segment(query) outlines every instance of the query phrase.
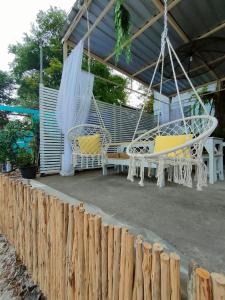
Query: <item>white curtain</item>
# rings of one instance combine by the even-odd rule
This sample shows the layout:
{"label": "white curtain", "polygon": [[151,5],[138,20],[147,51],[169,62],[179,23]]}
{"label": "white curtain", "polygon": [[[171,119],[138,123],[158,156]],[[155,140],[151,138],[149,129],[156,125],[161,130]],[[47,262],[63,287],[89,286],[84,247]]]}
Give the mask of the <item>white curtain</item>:
{"label": "white curtain", "polygon": [[72,154],[71,143],[67,137],[68,130],[72,127],[76,125],[82,124],[86,122],[89,114],[91,100],[92,96],[94,76],[86,72],[81,71],[81,67],[83,54],[83,42],[81,41],[75,48],[71,53],[64,63],[60,87],[59,91],[58,98],[56,113],[56,118],[59,126],[61,130],[64,135],[64,153],[62,161],[61,175],[66,176],[73,175],[74,172],[72,162]]}

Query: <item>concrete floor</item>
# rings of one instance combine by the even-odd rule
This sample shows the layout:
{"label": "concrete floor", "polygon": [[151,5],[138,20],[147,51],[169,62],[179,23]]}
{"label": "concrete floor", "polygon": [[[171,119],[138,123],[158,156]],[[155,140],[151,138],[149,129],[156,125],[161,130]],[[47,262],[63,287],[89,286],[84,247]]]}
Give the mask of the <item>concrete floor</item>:
{"label": "concrete floor", "polygon": [[161,239],[170,247],[175,247],[176,251],[183,256],[183,262],[194,258],[200,265],[211,271],[221,272],[225,273],[225,186],[224,182],[219,182],[206,188],[201,192],[170,183],[167,183],[165,188],[159,189],[154,180],[145,183],[145,188],[139,187],[138,182],[132,183],[127,180],[125,174],[112,174],[103,177],[100,171],[86,171],[77,173],[74,177],[49,176],[38,179],[38,181],[90,205],[98,206],[105,213],[113,217],[123,223],[130,225],[152,242]]}

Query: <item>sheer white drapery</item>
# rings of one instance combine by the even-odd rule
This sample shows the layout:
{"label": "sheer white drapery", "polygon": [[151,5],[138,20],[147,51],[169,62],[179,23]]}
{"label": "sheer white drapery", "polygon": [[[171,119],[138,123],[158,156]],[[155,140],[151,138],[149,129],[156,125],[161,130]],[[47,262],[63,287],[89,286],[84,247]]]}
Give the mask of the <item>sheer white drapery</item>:
{"label": "sheer white drapery", "polygon": [[64,153],[62,163],[61,171],[61,175],[68,176],[73,175],[74,172],[72,162],[72,153],[71,142],[67,137],[68,130],[72,127],[86,122],[88,117],[92,97],[93,89],[94,76],[92,74],[82,71],[81,69],[83,53],[83,41],[81,41],[74,49],[64,63],[60,87],[58,97],[56,112],[56,118],[59,126],[61,130],[64,135]]}

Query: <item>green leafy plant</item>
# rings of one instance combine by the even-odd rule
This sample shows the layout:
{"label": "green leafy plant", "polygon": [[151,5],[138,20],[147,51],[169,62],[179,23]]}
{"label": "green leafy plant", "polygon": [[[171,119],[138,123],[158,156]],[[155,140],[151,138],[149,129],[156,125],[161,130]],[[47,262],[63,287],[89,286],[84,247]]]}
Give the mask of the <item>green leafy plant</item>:
{"label": "green leafy plant", "polygon": [[115,24],[116,42],[115,51],[116,53],[115,58],[117,63],[118,61],[120,56],[122,55],[123,51],[125,51],[126,61],[128,63],[130,63],[131,59],[131,35],[130,26],[131,28],[130,14],[128,10],[124,7],[124,0],[118,0],[116,1],[115,12]]}
{"label": "green leafy plant", "polygon": [[145,112],[153,114],[154,112],[154,96],[152,93],[151,97],[150,95],[148,99],[145,103],[144,106],[144,110]]}
{"label": "green leafy plant", "polygon": [[16,163],[19,168],[27,167],[32,166],[34,166],[34,157],[33,153],[23,148],[22,148],[18,150],[17,153]]}
{"label": "green leafy plant", "polygon": [[[193,103],[191,106],[190,111],[191,115],[199,115],[204,114],[204,110],[199,101],[194,93],[193,93],[190,99]],[[199,95],[201,98],[203,102],[206,106],[210,106],[210,113],[213,107],[212,95],[208,94],[207,95],[208,89],[207,87],[203,87],[199,92],[198,90]]]}
{"label": "green leafy plant", "polygon": [[14,165],[16,160],[17,142],[18,138],[23,138],[26,134],[27,130],[29,130],[29,124],[26,122],[22,122],[18,120],[14,121],[10,121],[4,128],[0,130],[0,163],[3,163],[8,160]]}

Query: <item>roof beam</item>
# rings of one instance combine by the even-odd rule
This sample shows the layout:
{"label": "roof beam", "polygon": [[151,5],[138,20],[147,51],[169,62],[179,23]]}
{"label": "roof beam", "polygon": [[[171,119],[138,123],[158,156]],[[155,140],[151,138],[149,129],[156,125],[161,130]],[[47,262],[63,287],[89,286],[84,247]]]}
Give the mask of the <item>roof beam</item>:
{"label": "roof beam", "polygon": [[74,18],[69,27],[64,35],[63,40],[62,38],[62,42],[63,42],[69,39],[70,36],[77,25],[82,17],[86,10],[90,5],[92,1],[93,0],[84,0],[84,3],[80,9],[77,14]]}
{"label": "roof beam", "polygon": [[[222,56],[209,62],[208,64],[210,65],[214,63],[219,62],[219,61],[224,59],[225,57],[225,55]],[[199,66],[194,68],[189,71],[190,73],[200,69],[204,67],[206,65],[204,64],[203,64]],[[164,79],[163,84],[168,82],[174,79],[169,78],[165,80]],[[152,88],[155,88],[159,86],[160,84],[160,82],[152,86]],[[184,74],[182,73],[180,73],[175,77],[179,78]]]}
{"label": "roof beam", "polygon": [[[168,21],[172,27],[177,33],[185,43],[187,43],[191,41],[191,40],[178,24],[174,18],[173,18],[169,12],[168,13]],[[161,2],[160,0],[153,0],[154,5],[160,10],[158,11],[164,12],[164,6]],[[212,75],[217,79],[218,79],[218,77],[216,73],[212,70],[209,64],[204,61],[205,60],[201,58],[202,62],[203,62],[203,66],[206,66],[209,70]],[[201,57],[200,53],[196,52],[200,57]]]}
{"label": "roof beam", "polygon": [[90,28],[86,33],[82,39],[82,40],[86,40],[98,25],[107,14],[112,8],[112,7],[114,4],[116,0],[110,0],[108,4],[107,5],[97,18],[93,24]]}
{"label": "roof beam", "polygon": [[[168,21],[173,28],[178,34],[185,43],[186,41],[186,43],[190,41],[189,37],[186,34],[177,23],[175,20],[168,11]],[[161,13],[164,13],[164,6],[161,2],[160,0],[152,0],[152,1],[157,8]]]}
{"label": "roof beam", "polygon": [[212,29],[199,37],[198,39],[207,37],[224,28],[225,28],[225,20],[224,22],[217,26]]}
{"label": "roof beam", "polygon": [[[173,18],[169,12],[167,14],[168,18],[168,21],[171,26],[177,33],[184,42],[187,43],[191,41],[190,39],[187,35],[178,24],[174,18]],[[161,2],[160,0],[152,0],[155,6],[156,6],[159,11],[164,13],[164,6]],[[214,77],[217,78],[217,74],[211,69],[208,63],[204,62],[204,61],[202,58],[203,63],[209,70]],[[200,57],[202,56],[198,53]]]}
{"label": "roof beam", "polygon": [[[149,28],[155,23],[163,16],[163,12],[161,10],[161,12],[154,16],[149,19],[146,23],[141,26],[141,28],[132,35],[131,40],[131,41],[135,39],[140,35],[146,30]],[[170,10],[180,2],[182,0],[174,0],[173,2],[168,5],[168,11]],[[110,59],[115,55],[115,49],[111,54],[104,59],[104,62],[106,62]],[[123,47],[127,45],[129,43],[127,42],[123,44]]]}
{"label": "roof beam", "polygon": [[[106,65],[111,68],[115,70],[132,79],[133,79],[132,75],[129,73],[123,70],[108,62],[105,62],[102,58],[91,52],[89,54],[87,49],[84,49],[84,51],[86,55],[90,54],[90,58],[91,57],[97,61],[99,61],[101,63]],[[70,40],[68,40],[68,46],[71,46],[69,47],[74,48],[76,45],[77,44]],[[145,82],[137,78],[134,79],[145,86],[147,86],[149,85]]]}
{"label": "roof beam", "polygon": [[[225,81],[225,77],[209,82],[205,83],[195,87],[196,91],[197,90],[202,87],[210,85],[214,83],[217,83],[219,81]],[[193,89],[191,88],[187,88],[189,89],[181,90],[181,93],[185,93],[190,91]],[[168,95],[168,97],[173,97],[177,95],[177,93],[173,93],[173,94]]]}
{"label": "roof beam", "polygon": [[[209,36],[218,31],[224,28],[225,28],[225,22],[214,28],[208,32],[198,37],[198,39],[204,38]],[[139,70],[137,72],[133,73],[133,77],[134,77],[143,72],[155,66],[157,62],[158,61],[153,61],[151,64],[147,65]],[[174,23],[170,17],[168,15],[168,20],[173,27],[180,36],[183,35],[180,30],[176,29],[176,27]],[[153,2],[157,1],[158,3],[158,0],[153,0]],[[215,74],[212,70],[210,71],[214,73],[214,77],[215,75]],[[179,26],[178,23],[177,26]]]}

